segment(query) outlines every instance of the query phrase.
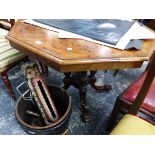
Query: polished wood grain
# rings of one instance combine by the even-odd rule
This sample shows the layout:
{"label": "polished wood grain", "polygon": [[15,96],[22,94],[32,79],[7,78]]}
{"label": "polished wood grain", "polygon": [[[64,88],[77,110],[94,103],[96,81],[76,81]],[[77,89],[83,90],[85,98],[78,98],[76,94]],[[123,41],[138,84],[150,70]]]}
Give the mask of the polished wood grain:
{"label": "polished wood grain", "polygon": [[[64,88],[67,89],[72,85],[79,90],[80,100],[81,117],[83,121],[89,121],[90,119],[89,112],[86,105],[86,99],[87,85],[89,84],[95,89],[102,91],[108,91],[111,89],[108,84],[100,87],[95,86],[96,79],[95,76],[96,70],[109,69],[117,69],[136,68],[140,67],[145,60],[149,60],[155,48],[155,40],[146,40],[143,46],[142,50],[135,50],[125,51],[112,48],[108,47],[95,43],[81,39],[58,39],[58,33],[53,31],[41,28],[33,25],[27,24],[22,22],[22,20],[18,20],[11,30],[7,36],[7,38],[10,42],[11,45],[21,51],[39,61],[61,72],[65,72],[64,84]],[[68,50],[68,48],[72,48],[72,51]],[[86,73],[90,70],[90,74]],[[76,72],[75,74],[72,72]]]}
{"label": "polished wood grain", "polygon": [[[152,53],[155,48],[155,40],[146,40],[143,45],[142,50],[120,50],[108,47],[95,43],[81,39],[58,39],[58,33],[50,30],[44,29],[39,27],[24,23],[20,20],[16,22],[16,23],[6,38],[10,41],[11,45],[30,56],[40,61],[44,61],[46,64],[59,71],[64,72],[84,71],[91,70],[114,69],[139,68],[142,65],[143,61],[147,60],[151,57]],[[67,50],[67,48],[72,48],[72,50]]]}

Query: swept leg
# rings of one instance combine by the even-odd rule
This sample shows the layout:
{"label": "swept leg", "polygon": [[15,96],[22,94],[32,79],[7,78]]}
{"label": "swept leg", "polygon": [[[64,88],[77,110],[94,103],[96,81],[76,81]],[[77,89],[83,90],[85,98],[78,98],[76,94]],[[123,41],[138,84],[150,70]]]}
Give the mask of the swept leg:
{"label": "swept leg", "polygon": [[110,91],[112,89],[111,85],[107,85],[99,86],[95,85],[96,81],[95,73],[96,75],[97,71],[96,71],[90,71],[89,79],[89,83],[92,87],[93,88],[98,91],[102,92],[106,91]]}
{"label": "swept leg", "polygon": [[113,76],[117,76],[116,75],[119,71],[119,69],[116,69],[113,75]]}

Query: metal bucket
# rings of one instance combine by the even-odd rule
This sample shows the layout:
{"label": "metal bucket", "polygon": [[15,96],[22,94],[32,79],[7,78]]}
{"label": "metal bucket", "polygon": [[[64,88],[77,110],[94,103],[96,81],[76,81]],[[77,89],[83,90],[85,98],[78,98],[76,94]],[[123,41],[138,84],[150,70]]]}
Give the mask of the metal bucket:
{"label": "metal bucket", "polygon": [[30,134],[34,134],[43,135],[51,134],[52,135],[61,134],[65,133],[68,128],[68,125],[71,113],[71,98],[65,90],[59,87],[52,85],[48,85],[49,92],[51,92],[51,96],[53,100],[58,111],[59,111],[60,119],[54,123],[53,123],[49,125],[45,125],[41,118],[28,114],[27,111],[31,111],[35,112],[36,110],[31,102],[24,100],[21,96],[17,102],[15,113],[16,117],[17,120],[23,129]]}

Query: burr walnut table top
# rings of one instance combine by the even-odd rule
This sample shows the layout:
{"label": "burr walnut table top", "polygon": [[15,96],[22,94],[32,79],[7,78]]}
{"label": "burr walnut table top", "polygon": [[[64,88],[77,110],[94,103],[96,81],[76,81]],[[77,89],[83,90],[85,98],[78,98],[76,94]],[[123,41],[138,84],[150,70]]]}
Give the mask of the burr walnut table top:
{"label": "burr walnut table top", "polygon": [[61,72],[69,72],[82,71],[93,70],[114,69],[118,69],[135,68],[140,67],[145,60],[149,60],[155,47],[155,39],[149,40],[145,40],[143,46],[141,50],[121,50],[112,48],[95,43],[81,39],[62,39],[58,38],[58,33],[53,31],[49,30],[22,22],[22,20],[18,20],[11,30],[7,36],[7,38],[12,46],[23,52],[28,55],[44,63]]}

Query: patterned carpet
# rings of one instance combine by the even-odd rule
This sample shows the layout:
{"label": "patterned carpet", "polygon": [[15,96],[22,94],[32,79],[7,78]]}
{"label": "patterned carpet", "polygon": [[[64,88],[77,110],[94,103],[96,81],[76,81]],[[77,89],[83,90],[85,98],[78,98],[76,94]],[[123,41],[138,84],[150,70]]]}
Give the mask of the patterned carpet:
{"label": "patterned carpet", "polygon": [[[83,123],[80,119],[79,104],[79,97],[78,92],[75,88],[71,87],[69,88],[68,93],[71,94],[73,107],[69,125],[70,130],[72,135],[105,135],[109,133],[106,130],[106,126],[109,118],[117,96],[130,84],[142,73],[145,68],[146,64],[146,63],[139,69],[121,70],[114,78],[113,75],[114,71],[109,71],[105,74],[104,71],[98,71],[97,75],[98,83],[106,83],[112,85],[112,90],[107,93],[98,93],[88,85],[87,101],[90,112],[93,117],[92,121],[87,123]],[[16,121],[14,112],[16,103],[8,95],[5,87],[0,78],[0,130],[0,134],[7,135],[23,135],[27,134],[20,126]],[[16,87],[25,79],[20,69],[21,65],[17,66],[9,72],[9,77],[10,79],[17,97],[18,99],[19,95],[17,91],[16,92]],[[50,68],[49,71],[49,76],[45,78],[48,84],[52,84],[60,86],[62,85],[63,74],[56,71]]]}

